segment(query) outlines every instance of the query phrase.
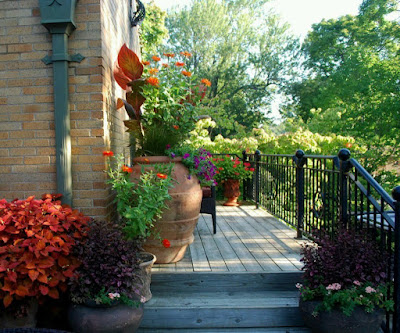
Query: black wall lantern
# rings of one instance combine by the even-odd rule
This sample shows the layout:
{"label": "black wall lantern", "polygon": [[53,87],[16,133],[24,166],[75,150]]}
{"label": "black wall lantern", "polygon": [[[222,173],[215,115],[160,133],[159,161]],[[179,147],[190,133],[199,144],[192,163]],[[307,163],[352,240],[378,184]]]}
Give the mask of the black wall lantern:
{"label": "black wall lantern", "polygon": [[[131,0],[130,3],[130,18],[131,26],[134,27],[140,24],[141,24],[145,17],[145,8],[143,4],[140,0]],[[134,9],[133,2],[136,1],[136,10]]]}

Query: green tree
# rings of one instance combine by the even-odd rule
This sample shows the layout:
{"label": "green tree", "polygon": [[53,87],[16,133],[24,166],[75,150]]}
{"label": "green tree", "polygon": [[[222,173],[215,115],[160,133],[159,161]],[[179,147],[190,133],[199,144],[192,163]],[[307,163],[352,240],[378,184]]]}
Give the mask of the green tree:
{"label": "green tree", "polygon": [[142,23],[140,27],[140,38],[142,49],[142,54],[154,54],[157,52],[157,48],[161,45],[163,41],[168,35],[168,31],[165,26],[166,12],[161,10],[153,1],[148,2],[150,3],[145,4],[146,14],[145,18]]}
{"label": "green tree", "polygon": [[266,121],[270,110],[270,104],[274,95],[285,83],[291,74],[296,53],[299,49],[297,40],[288,33],[288,25],[281,23],[279,17],[266,10],[264,6],[269,0],[194,0],[190,6],[169,14],[166,23],[170,37],[168,41],[168,46],[173,52],[188,51],[193,55],[188,61],[189,66],[213,83],[208,94],[209,101],[207,113],[215,119],[218,125],[216,132],[226,135],[244,132],[248,129]]}
{"label": "green tree", "polygon": [[373,154],[382,158],[380,162],[385,163],[387,157],[393,154],[399,154],[400,132],[400,66],[399,62],[400,48],[400,26],[398,22],[387,19],[386,15],[398,9],[398,1],[390,0],[365,0],[360,7],[359,16],[344,16],[334,20],[323,21],[313,26],[304,43],[303,50],[306,61],[307,76],[301,81],[291,85],[289,91],[293,97],[290,111],[292,115],[299,118],[315,131],[330,132],[345,135],[351,135],[365,142]]}

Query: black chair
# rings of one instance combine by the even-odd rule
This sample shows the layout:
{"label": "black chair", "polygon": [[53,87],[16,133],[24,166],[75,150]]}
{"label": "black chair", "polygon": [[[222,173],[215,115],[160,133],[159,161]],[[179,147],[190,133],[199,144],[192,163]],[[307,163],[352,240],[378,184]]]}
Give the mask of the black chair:
{"label": "black chair", "polygon": [[202,200],[200,213],[210,214],[212,215],[213,227],[213,234],[216,234],[216,190],[214,185],[210,187],[206,187],[202,188],[203,192],[203,196]]}

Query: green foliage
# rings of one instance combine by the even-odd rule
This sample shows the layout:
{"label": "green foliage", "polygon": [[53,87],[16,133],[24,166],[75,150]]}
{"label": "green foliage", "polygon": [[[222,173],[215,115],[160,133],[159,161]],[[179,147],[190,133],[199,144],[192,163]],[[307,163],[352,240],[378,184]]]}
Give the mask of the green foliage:
{"label": "green foliage", "polygon": [[124,226],[123,230],[126,236],[130,239],[137,239],[144,240],[149,237],[152,231],[151,229],[158,218],[160,218],[163,210],[168,207],[166,202],[170,197],[168,191],[171,186],[173,181],[170,176],[173,165],[162,166],[164,165],[154,165],[154,170],[145,170],[143,165],[140,177],[136,182],[131,181],[129,173],[133,171],[131,168],[124,166],[122,154],[115,157],[116,162],[113,169],[110,164],[107,173],[109,177],[107,183],[111,185],[116,194],[115,202],[117,203],[117,210],[122,219],[122,223]]}
{"label": "green foliage", "polygon": [[270,102],[275,93],[284,83],[287,78],[292,75],[294,64],[297,60],[298,42],[288,32],[288,26],[280,23],[279,18],[266,10],[265,5],[268,0],[238,0],[234,1],[200,0],[194,0],[190,6],[169,14],[166,23],[170,36],[167,44],[174,50],[188,49],[193,55],[188,65],[198,70],[201,75],[210,79],[212,86],[207,95],[209,99],[207,113],[217,122],[217,128],[212,132],[213,137],[219,134],[227,136],[245,132],[247,128],[257,127],[266,120],[265,115],[270,112]]}
{"label": "green foliage", "polygon": [[166,12],[162,11],[154,2],[155,1],[151,1],[145,5],[146,11],[146,15],[140,27],[139,31],[142,48],[142,52],[146,54],[156,54],[157,48],[161,45],[163,41],[168,35],[168,31],[165,26]]}

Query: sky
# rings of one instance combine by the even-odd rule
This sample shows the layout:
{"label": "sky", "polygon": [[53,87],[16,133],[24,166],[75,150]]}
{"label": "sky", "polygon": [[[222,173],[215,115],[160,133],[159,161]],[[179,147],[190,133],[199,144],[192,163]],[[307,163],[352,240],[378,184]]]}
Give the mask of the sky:
{"label": "sky", "polygon": [[[272,0],[270,6],[278,13],[282,16],[283,20],[289,23],[292,27],[293,33],[304,38],[313,23],[318,23],[323,19],[337,18],[344,15],[349,14],[356,15],[358,12],[358,8],[361,4],[363,0],[278,0]],[[155,3],[164,10],[167,10],[175,6],[183,6],[190,3],[190,0],[155,0]]]}

